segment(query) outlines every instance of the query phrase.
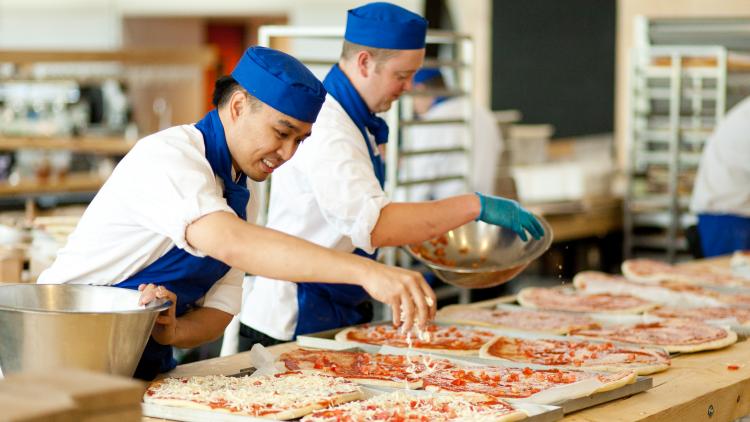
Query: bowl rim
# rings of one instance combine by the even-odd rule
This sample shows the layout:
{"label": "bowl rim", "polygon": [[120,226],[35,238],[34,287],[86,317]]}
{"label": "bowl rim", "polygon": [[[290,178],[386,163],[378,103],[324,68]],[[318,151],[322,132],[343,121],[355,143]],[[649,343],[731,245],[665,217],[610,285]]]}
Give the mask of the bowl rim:
{"label": "bowl rim", "polygon": [[545,234],[540,240],[542,243],[542,247],[525,259],[514,261],[505,265],[498,265],[478,268],[460,267],[455,266],[451,267],[445,266],[426,259],[412,251],[411,245],[404,245],[400,247],[406,250],[408,254],[431,269],[461,274],[469,274],[498,272],[514,268],[521,265],[525,265],[536,259],[549,249],[554,239],[554,234],[551,227],[547,221],[541,216],[534,214],[544,229]]}
{"label": "bowl rim", "polygon": [[[28,307],[0,305],[0,311],[17,312],[51,315],[105,315],[128,314],[159,312],[165,311],[171,307],[172,302],[166,299],[158,299],[146,305],[142,308],[118,311],[76,311],[46,310]],[[114,286],[74,284],[47,284],[25,283],[2,283],[0,286],[0,291],[5,288],[20,286],[79,286],[74,288],[82,286],[99,289],[119,288]],[[135,290],[120,288],[119,289],[133,291]]]}

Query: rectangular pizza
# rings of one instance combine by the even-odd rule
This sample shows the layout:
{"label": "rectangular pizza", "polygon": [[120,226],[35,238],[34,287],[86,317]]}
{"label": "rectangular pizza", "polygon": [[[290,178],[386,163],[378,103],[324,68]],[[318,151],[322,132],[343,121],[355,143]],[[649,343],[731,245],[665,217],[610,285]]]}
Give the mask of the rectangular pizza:
{"label": "rectangular pizza", "polygon": [[488,396],[476,394],[458,394],[415,397],[400,391],[375,396],[367,400],[349,403],[331,408],[317,411],[303,418],[302,422],[378,421],[426,421],[437,422],[460,421],[479,421],[510,422],[524,419],[528,416],[524,411],[517,409],[510,403]]}
{"label": "rectangular pizza", "polygon": [[422,378],[424,374],[442,367],[452,367],[453,363],[444,359],[432,359],[415,356],[376,354],[361,352],[297,349],[283,354],[278,358],[287,370],[296,371],[313,371],[349,379],[360,384],[400,388],[417,389],[423,386]]}
{"label": "rectangular pizza", "polygon": [[436,320],[449,323],[484,326],[493,328],[529,332],[537,332],[555,334],[566,334],[572,330],[597,327],[597,323],[587,316],[578,314],[525,308],[514,306],[499,306],[495,309],[489,309],[457,305],[443,308],[438,313]]}
{"label": "rectangular pizza", "polygon": [[671,363],[668,352],[659,348],[650,348],[635,346],[620,345],[609,342],[600,342],[581,339],[550,337],[545,338],[498,336],[483,347],[480,352],[481,357],[507,360],[515,362],[566,368],[585,369],[601,371],[616,372],[626,370],[633,370],[639,375],[651,374],[668,369]]}
{"label": "rectangular pizza", "polygon": [[345,342],[353,342],[385,346],[408,348],[414,350],[432,351],[457,355],[477,355],[481,347],[497,335],[493,332],[466,327],[458,327],[454,325],[444,326],[433,324],[428,325],[422,333],[402,333],[399,329],[387,324],[371,325],[366,323],[365,325],[347,328],[336,334],[335,340]]}
{"label": "rectangular pizza", "polygon": [[432,372],[424,378],[424,388],[429,391],[444,392],[466,392],[484,394],[501,398],[528,399],[535,400],[532,396],[553,388],[562,387],[588,380],[597,381],[598,386],[592,391],[586,391],[585,395],[612,390],[636,381],[636,374],[632,371],[623,371],[612,373],[602,373],[560,369],[534,369],[527,367],[485,366],[476,366],[472,367],[459,367]]}
{"label": "rectangular pizza", "polygon": [[244,377],[231,377],[218,375],[166,378],[150,383],[144,395],[144,403],[166,406],[195,409],[280,420],[296,419],[317,410],[363,398],[363,393],[357,384],[344,378],[327,376],[322,374],[308,374],[297,372],[288,372],[272,376]]}
{"label": "rectangular pizza", "polygon": [[635,372],[628,370],[608,374],[576,370],[532,368],[521,365],[515,366],[480,366],[455,360],[441,359],[426,355],[413,356],[397,355],[371,354],[360,352],[298,349],[281,355],[280,359],[289,370],[301,370],[316,371],[324,374],[340,376],[361,384],[399,388],[423,388],[433,391],[447,391],[479,393],[501,398],[528,398],[540,392],[556,387],[560,387],[593,378],[601,382],[595,391],[603,391],[633,382],[636,376]]}
{"label": "rectangular pizza", "polygon": [[721,268],[709,262],[700,262],[688,263],[676,266],[660,261],[649,259],[631,259],[623,262],[621,267],[623,274],[629,279],[641,283],[656,283],[667,281],[698,285],[740,287],[750,287],[750,280],[733,275],[730,270]]}
{"label": "rectangular pizza", "polygon": [[671,352],[681,352],[686,353],[718,349],[729,346],[737,341],[737,335],[732,331],[724,328],[703,323],[698,321],[679,319],[665,319],[657,322],[629,324],[618,324],[596,329],[584,329],[571,332],[572,336],[582,336],[653,347],[659,347]]}
{"label": "rectangular pizza", "polygon": [[628,294],[598,293],[593,294],[570,289],[558,288],[528,287],[521,290],[517,295],[517,300],[522,306],[531,308],[555,311],[584,312],[627,314],[637,314],[654,308],[657,304],[648,300]]}

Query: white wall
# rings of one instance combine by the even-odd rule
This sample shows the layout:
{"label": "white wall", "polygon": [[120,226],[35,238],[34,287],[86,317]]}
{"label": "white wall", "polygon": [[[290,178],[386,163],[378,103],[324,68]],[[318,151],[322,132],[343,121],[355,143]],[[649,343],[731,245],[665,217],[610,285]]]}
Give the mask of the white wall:
{"label": "white wall", "polygon": [[40,0],[0,0],[0,48],[11,49],[56,49],[79,50],[98,50],[119,48],[121,41],[121,19],[115,8],[116,0],[66,0],[62,1]]}

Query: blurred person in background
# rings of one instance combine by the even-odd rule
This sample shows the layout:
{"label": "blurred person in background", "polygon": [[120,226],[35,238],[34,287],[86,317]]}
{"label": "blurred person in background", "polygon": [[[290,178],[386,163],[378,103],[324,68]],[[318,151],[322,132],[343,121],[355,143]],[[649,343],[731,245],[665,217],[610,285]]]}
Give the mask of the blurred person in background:
{"label": "blurred person in background", "polygon": [[463,180],[453,180],[431,184],[421,184],[408,187],[407,201],[420,201],[446,198],[471,191],[494,193],[500,158],[503,148],[503,139],[496,120],[489,110],[479,104],[470,104],[471,98],[467,96],[445,96],[449,91],[441,70],[433,68],[422,68],[414,75],[414,91],[424,95],[414,95],[414,110],[420,120],[466,119],[469,108],[474,119],[472,131],[463,124],[416,125],[408,128],[405,137],[409,150],[420,150],[469,146],[469,135],[474,137],[470,156],[463,152],[457,152],[449,154],[420,155],[404,159],[402,165],[403,174],[411,179],[428,179],[466,174],[470,176],[471,182],[468,186]]}
{"label": "blurred person in background", "polygon": [[690,207],[692,212],[698,215],[698,230],[703,256],[708,257],[730,254],[738,250],[750,250],[750,98],[746,98],[731,109],[717,126],[714,132],[705,144],[694,186]]}

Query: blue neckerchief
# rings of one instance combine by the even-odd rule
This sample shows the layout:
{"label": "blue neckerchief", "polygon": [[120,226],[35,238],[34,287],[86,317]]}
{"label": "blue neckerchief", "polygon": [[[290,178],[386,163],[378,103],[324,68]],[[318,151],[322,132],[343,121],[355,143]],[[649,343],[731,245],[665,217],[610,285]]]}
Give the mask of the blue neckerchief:
{"label": "blue neckerchief", "polygon": [[224,129],[216,109],[214,109],[195,125],[203,134],[207,160],[212,164],[212,168],[216,174],[221,178],[224,184],[224,196],[227,200],[228,204],[242,220],[246,219],[247,204],[250,197],[250,193],[246,185],[247,176],[243,173],[239,173],[239,178],[235,181],[232,177],[231,173],[232,165],[232,160],[226,140]]}
{"label": "blue neckerchief", "polygon": [[377,146],[387,142],[389,130],[385,121],[371,112],[364,101],[346,76],[340,69],[338,65],[334,65],[329,72],[323,82],[325,89],[339,102],[363,135],[373,166],[377,178],[383,188],[385,180],[385,161],[372,150],[368,136],[368,132],[374,135]]}

